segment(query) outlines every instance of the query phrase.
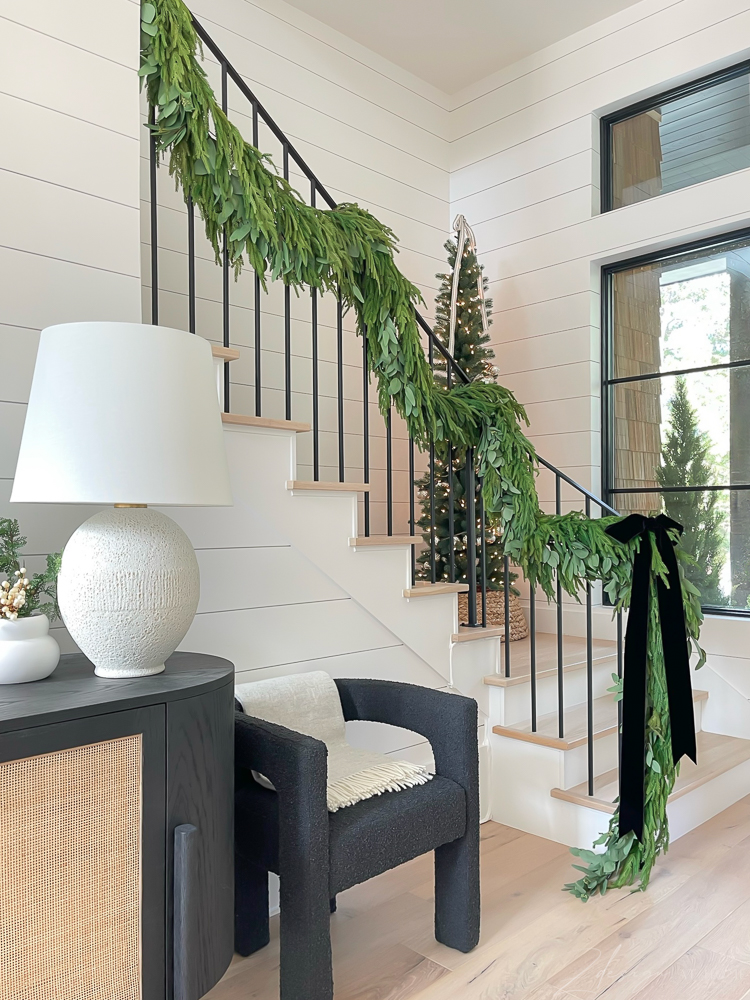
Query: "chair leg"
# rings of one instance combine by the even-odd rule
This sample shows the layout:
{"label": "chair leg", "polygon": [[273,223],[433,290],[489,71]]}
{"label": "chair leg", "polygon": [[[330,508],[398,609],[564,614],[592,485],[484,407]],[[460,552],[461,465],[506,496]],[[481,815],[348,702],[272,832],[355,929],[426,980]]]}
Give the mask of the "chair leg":
{"label": "chair leg", "polygon": [[243,956],[250,955],[269,943],[269,921],[268,872],[246,860],[241,854],[236,853],[235,860],[235,951]]}
{"label": "chair leg", "polygon": [[468,831],[464,837],[438,848],[435,852],[435,936],[438,941],[461,952],[467,952],[473,949],[479,941],[480,919],[479,845],[478,829]]}
{"label": "chair leg", "polygon": [[333,979],[330,934],[330,899],[326,891],[305,878],[291,879],[282,876],[280,906],[280,1000],[333,1000]]}

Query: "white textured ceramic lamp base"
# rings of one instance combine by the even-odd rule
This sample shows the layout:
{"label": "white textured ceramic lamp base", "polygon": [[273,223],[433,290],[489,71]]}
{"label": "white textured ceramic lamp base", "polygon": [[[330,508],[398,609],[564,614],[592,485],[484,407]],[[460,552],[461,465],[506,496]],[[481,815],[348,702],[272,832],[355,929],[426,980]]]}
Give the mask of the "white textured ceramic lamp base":
{"label": "white textured ceramic lamp base", "polygon": [[116,678],[145,676],[163,672],[166,658],[173,653],[185,635],[195,615],[199,597],[199,571],[194,551],[188,538],[179,526],[167,516],[151,508],[113,508],[96,514],[79,527],[65,547],[58,583],[58,602],[63,619],[73,640],[94,665],[97,676]]}

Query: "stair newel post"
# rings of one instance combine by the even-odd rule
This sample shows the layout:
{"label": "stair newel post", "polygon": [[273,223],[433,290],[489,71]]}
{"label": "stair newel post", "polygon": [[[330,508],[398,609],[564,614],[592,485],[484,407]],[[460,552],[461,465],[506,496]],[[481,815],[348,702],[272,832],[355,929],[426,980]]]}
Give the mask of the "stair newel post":
{"label": "stair newel post", "polygon": [[477,627],[477,601],[476,532],[477,528],[475,503],[476,499],[476,493],[474,467],[474,448],[468,448],[466,454],[466,475],[465,479],[466,521],[467,575],[467,581],[469,586],[468,599],[468,626]]}
{"label": "stair newel post", "polygon": [[[556,576],[557,648],[558,696],[558,734],[560,738],[564,738],[564,659],[562,589],[560,577],[560,568],[558,564]],[[557,472],[555,477],[556,513],[559,517],[561,513],[561,477]]]}
{"label": "stair newel post", "polygon": [[[362,333],[363,347],[363,480],[365,484],[369,483],[369,375],[368,352],[368,342],[367,329],[363,329]],[[370,533],[370,501],[369,492],[365,492],[363,501],[364,505],[364,534],[367,538]]]}
{"label": "stair newel post", "polygon": [[[586,668],[587,690],[587,756],[588,778],[588,794],[593,797],[594,791],[594,730],[593,707],[594,696],[593,687],[593,652],[592,629],[592,589],[591,582],[587,580],[586,587]],[[585,502],[585,512],[589,519],[591,515],[591,499],[586,495]]]}

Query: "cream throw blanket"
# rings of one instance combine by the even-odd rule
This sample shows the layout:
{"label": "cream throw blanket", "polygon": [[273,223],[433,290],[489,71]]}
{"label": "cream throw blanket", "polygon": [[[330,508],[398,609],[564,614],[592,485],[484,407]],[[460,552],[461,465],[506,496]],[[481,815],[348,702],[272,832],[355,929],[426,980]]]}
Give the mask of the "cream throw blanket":
{"label": "cream throw blanket", "polygon": [[384,754],[353,748],[346,741],[345,721],[337,688],[332,678],[325,672],[317,671],[237,685],[236,695],[246,714],[312,737],[325,743],[328,750],[327,804],[330,812],[383,793],[426,783],[433,776],[424,768],[405,761],[393,760]]}

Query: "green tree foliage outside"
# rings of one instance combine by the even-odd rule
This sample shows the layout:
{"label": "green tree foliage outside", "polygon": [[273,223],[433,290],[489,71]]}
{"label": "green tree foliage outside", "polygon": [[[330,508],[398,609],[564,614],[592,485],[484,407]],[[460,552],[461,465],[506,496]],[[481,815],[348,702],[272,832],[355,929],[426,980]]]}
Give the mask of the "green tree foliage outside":
{"label": "green tree foliage outside", "polygon": [[[703,606],[725,605],[728,600],[721,587],[721,577],[727,554],[726,514],[721,508],[721,494],[717,491],[697,492],[667,492],[663,494],[666,514],[683,525],[685,530],[682,540],[683,547],[696,563],[686,566],[686,577],[699,589]],[[662,466],[656,472],[657,483],[663,488],[681,486],[702,486],[716,482],[715,463],[708,434],[700,431],[696,410],[690,403],[685,376],[676,376],[675,391],[669,403],[669,428],[662,447]]]}
{"label": "green tree foliage outside", "polygon": [[[456,314],[454,359],[472,381],[495,382],[497,373],[494,363],[494,353],[488,345],[490,337],[483,328],[478,282],[480,278],[486,293],[488,282],[474,252],[466,245],[460,264]],[[454,520],[455,582],[467,582],[465,455],[454,454],[449,478],[449,461],[446,453],[437,453],[435,461],[435,516],[436,556],[435,577],[437,581],[450,580],[450,535],[449,493],[452,484],[454,504]],[[450,239],[445,245],[450,270],[448,274],[437,274],[441,284],[436,300],[435,334],[447,348],[449,341],[451,292],[457,252],[456,242]],[[488,588],[498,590],[503,588],[503,559],[497,533],[489,527],[486,531],[486,567]],[[417,483],[422,514],[417,523],[428,546],[430,542],[430,470]],[[431,556],[429,548],[418,557],[418,578],[431,580]],[[443,385],[447,384],[447,362],[439,352],[435,352],[434,367],[436,381]],[[477,581],[480,581],[479,483],[477,483],[476,505],[477,519]],[[493,302],[485,297],[485,308],[488,318]]]}

